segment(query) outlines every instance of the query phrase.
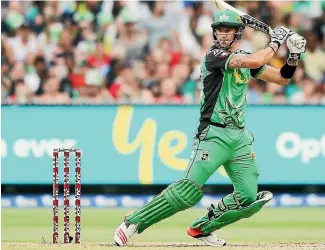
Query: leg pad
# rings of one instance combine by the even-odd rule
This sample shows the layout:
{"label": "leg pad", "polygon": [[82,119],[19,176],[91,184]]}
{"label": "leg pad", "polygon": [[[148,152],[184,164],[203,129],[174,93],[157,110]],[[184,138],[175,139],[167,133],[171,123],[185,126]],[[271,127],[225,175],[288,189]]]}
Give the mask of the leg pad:
{"label": "leg pad", "polygon": [[174,183],[173,183],[166,188],[163,192],[154,198],[154,199],[132,214],[126,217],[126,221],[130,222],[132,224],[138,224],[138,233],[140,233],[150,226],[164,219],[169,217],[178,212],[186,209],[191,207],[195,205],[199,202],[203,195],[203,193],[199,185],[192,181],[188,179],[183,179],[179,181]]}
{"label": "leg pad", "polygon": [[[220,201],[218,205],[218,213],[216,213],[216,209],[212,204],[207,215],[197,219],[191,226],[195,228],[200,228],[204,234],[210,233],[227,225],[235,222],[243,218],[247,218],[258,212],[265,204],[273,198],[273,194],[268,191],[263,191],[259,193],[258,192],[256,201],[245,207],[238,206],[238,209],[232,209],[230,210]],[[220,215],[220,207],[225,208]]]}

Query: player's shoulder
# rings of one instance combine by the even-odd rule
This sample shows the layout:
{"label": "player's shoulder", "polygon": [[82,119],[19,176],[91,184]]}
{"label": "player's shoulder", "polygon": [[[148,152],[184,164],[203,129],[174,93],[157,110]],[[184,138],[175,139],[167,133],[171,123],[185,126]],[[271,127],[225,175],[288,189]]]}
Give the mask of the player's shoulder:
{"label": "player's shoulder", "polygon": [[229,56],[232,52],[228,50],[223,49],[215,45],[214,45],[210,47],[210,48],[206,54],[206,61],[212,61],[225,58],[225,57]]}
{"label": "player's shoulder", "polygon": [[235,53],[238,54],[245,54],[246,55],[251,54],[251,53],[241,49],[237,49]]}

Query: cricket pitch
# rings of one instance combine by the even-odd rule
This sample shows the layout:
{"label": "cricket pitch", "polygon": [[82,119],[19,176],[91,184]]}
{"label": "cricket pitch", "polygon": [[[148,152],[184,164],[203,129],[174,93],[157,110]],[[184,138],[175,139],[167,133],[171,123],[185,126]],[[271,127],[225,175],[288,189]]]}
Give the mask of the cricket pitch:
{"label": "cricket pitch", "polygon": [[[139,250],[150,249],[155,250],[178,249],[191,249],[195,250],[204,249],[215,249],[215,247],[210,247],[203,244],[187,243],[131,243],[126,247],[121,248],[112,243],[85,244],[76,245],[72,244],[59,244],[55,245],[51,244],[47,244],[23,243],[6,243],[2,244],[2,249],[5,250],[30,249],[41,250],[57,250],[55,249],[74,250],[81,249],[86,250],[90,249],[101,250],[107,249],[108,250],[114,249],[119,250],[124,249]],[[268,243],[260,244],[230,244],[219,249],[226,250],[237,250],[241,249],[258,250],[300,250],[307,250],[311,249],[316,250],[321,250],[325,249],[325,244],[319,243]]]}
{"label": "cricket pitch", "polygon": [[[84,208],[81,212],[81,244],[50,244],[52,239],[52,208],[34,209],[2,208],[2,250],[30,249],[41,250],[84,250],[88,249],[97,250],[125,249],[138,250],[191,249],[196,250],[214,248],[206,246],[201,242],[188,236],[186,230],[192,220],[205,214],[207,210],[203,209],[189,209],[150,227],[142,233],[134,235],[127,246],[123,248],[117,247],[113,242],[114,231],[129,210],[123,209],[106,209]],[[217,235],[227,241],[227,245],[219,249],[226,250],[240,249],[249,250],[274,250],[278,249],[299,250],[307,249],[320,250],[325,250],[325,225],[324,208],[263,208],[260,212],[250,218],[242,220],[217,231]],[[63,242],[63,212],[61,208],[59,220],[59,242]],[[70,232],[73,237],[74,224],[71,218]]]}

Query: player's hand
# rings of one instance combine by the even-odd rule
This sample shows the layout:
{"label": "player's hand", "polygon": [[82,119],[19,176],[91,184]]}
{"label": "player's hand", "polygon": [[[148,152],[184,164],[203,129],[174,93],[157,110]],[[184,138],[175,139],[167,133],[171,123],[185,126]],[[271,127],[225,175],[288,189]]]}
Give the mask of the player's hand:
{"label": "player's hand", "polygon": [[306,50],[306,46],[307,42],[305,38],[301,36],[296,33],[294,33],[288,37],[286,44],[288,48],[290,53],[296,54],[300,54],[305,52]]}
{"label": "player's hand", "polygon": [[270,35],[271,35],[271,43],[275,44],[279,50],[280,47],[289,35],[292,34],[292,31],[289,29],[283,26],[280,26],[276,27]]}

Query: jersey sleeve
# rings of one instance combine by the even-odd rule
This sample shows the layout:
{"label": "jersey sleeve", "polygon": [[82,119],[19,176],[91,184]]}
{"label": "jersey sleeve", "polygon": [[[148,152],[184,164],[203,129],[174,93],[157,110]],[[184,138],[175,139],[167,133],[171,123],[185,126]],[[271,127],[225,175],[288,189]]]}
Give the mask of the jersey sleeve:
{"label": "jersey sleeve", "polygon": [[235,53],[221,49],[212,49],[214,50],[210,50],[206,55],[205,63],[206,67],[209,71],[211,71],[217,68],[227,70],[227,67],[229,62],[231,58]]}
{"label": "jersey sleeve", "polygon": [[257,78],[258,78],[259,75],[265,70],[266,66],[267,65],[264,65],[256,69],[250,69],[251,75],[252,77]]}

